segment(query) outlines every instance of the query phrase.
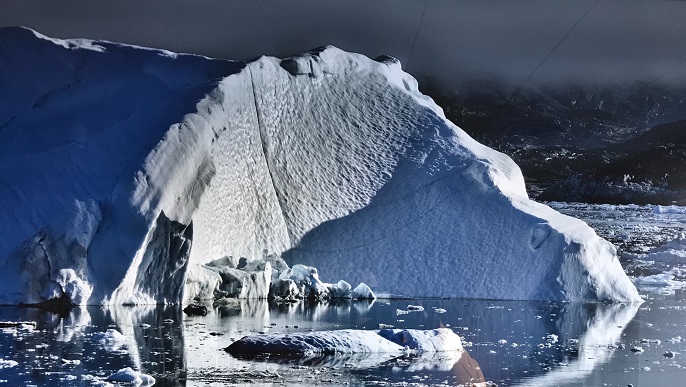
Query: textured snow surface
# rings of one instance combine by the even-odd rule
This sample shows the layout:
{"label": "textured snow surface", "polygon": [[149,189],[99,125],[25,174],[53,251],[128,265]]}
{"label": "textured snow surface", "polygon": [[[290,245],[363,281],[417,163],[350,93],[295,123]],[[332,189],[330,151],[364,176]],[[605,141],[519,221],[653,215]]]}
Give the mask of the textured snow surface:
{"label": "textured snow surface", "polygon": [[380,352],[397,353],[408,350],[423,352],[463,351],[460,337],[446,327],[432,330],[398,329],[384,329],[375,331],[365,330],[347,330],[319,331],[304,333],[246,336],[228,346],[225,350],[232,354],[245,356],[263,354],[278,354],[282,355],[295,354],[305,355],[328,354],[376,353]]}
{"label": "textured snow surface", "polygon": [[[0,220],[0,268],[5,275],[0,286],[0,301],[7,303],[35,303],[58,297],[76,303],[148,303],[181,301],[189,264],[203,264],[230,255],[259,259],[264,248],[282,255],[288,265],[302,264],[349,281],[394,294],[505,299],[638,301],[638,293],[621,268],[614,248],[584,223],[528,199],[520,169],[506,156],[479,144],[444,118],[442,110],[418,91],[416,81],[392,58],[371,59],[330,47],[285,60],[263,57],[251,63],[237,63],[101,42],[50,39],[26,29],[0,28]],[[218,276],[207,273],[194,277],[193,291],[213,290]]]}

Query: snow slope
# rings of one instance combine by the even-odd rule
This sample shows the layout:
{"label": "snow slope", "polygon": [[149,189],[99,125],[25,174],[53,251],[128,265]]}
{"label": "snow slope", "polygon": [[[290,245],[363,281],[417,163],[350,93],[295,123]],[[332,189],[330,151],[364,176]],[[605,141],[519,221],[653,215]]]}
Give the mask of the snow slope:
{"label": "snow slope", "polygon": [[376,290],[416,296],[450,296],[511,299],[639,301],[638,293],[621,269],[613,246],[600,238],[586,224],[528,199],[520,169],[506,156],[479,144],[444,118],[441,109],[418,91],[416,81],[392,58],[371,59],[329,47],[284,60],[264,57],[249,63],[229,62],[102,42],[50,39],[25,28],[0,28],[0,238],[0,265],[8,280],[0,283],[0,301],[7,303],[36,303],[59,297],[76,303],[145,303],[181,301],[188,263],[205,263],[228,255],[259,259],[264,248],[282,255],[289,265],[305,264],[355,283],[364,282]]}

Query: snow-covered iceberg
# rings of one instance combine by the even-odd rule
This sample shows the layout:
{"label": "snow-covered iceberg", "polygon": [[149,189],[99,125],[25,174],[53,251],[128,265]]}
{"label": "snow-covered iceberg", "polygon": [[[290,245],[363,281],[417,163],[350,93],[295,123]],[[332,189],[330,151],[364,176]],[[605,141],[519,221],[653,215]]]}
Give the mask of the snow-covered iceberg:
{"label": "snow-covered iceberg", "polygon": [[638,301],[638,293],[620,266],[614,247],[582,222],[528,199],[520,170],[507,156],[481,145],[444,118],[442,110],[418,90],[416,81],[392,58],[371,59],[330,47],[286,59],[263,57],[249,63],[225,61],[97,41],[51,39],[25,28],[0,28],[0,187],[0,302],[5,303],[38,303],[55,298],[76,303],[171,303],[181,301],[189,264],[204,264],[229,255],[258,259],[265,248],[280,254],[289,265],[303,264],[354,283],[364,282],[376,290],[415,296],[450,296],[505,299]]}

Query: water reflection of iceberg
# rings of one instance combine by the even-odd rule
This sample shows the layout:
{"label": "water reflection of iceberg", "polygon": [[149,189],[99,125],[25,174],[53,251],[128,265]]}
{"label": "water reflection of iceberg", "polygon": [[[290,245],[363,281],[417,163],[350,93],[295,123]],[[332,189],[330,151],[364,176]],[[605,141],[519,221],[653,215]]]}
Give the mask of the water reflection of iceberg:
{"label": "water reflection of iceberg", "polygon": [[569,311],[561,321],[561,332],[571,332],[577,330],[576,326],[583,325],[586,329],[578,337],[578,356],[573,360],[569,361],[565,367],[558,367],[547,373],[522,381],[521,385],[528,386],[537,386],[558,385],[573,382],[577,382],[590,374],[595,369],[609,361],[615,352],[615,344],[621,340],[621,336],[624,329],[637,313],[640,304],[600,304],[594,305],[593,312],[588,314],[589,305],[579,304],[568,304]]}
{"label": "water reflection of iceberg", "polygon": [[136,369],[146,374],[153,375],[160,384],[169,386],[180,385],[185,385],[186,375],[186,365],[184,339],[181,307],[172,305],[164,306],[147,305],[129,306],[118,306],[112,305],[107,307],[107,313],[128,340],[127,346],[133,363]]}
{"label": "water reflection of iceberg", "polygon": [[451,330],[446,328],[428,330],[404,329],[363,330],[357,329],[327,330],[278,334],[250,335],[234,342],[224,349],[235,359],[253,362],[264,362],[294,366],[323,367],[330,369],[346,368],[349,372],[363,377],[371,374],[428,373],[438,372],[469,383],[485,382],[477,363],[467,354],[462,345],[462,340]]}

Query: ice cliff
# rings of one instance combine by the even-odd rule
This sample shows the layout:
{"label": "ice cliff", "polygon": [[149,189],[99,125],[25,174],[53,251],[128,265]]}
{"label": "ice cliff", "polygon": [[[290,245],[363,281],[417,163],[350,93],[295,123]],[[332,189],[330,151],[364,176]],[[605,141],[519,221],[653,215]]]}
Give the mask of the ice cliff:
{"label": "ice cliff", "polygon": [[584,223],[528,199],[520,170],[508,157],[478,143],[443,117],[442,110],[418,90],[416,81],[391,57],[372,59],[329,47],[284,60],[264,56],[250,63],[224,61],[97,41],[51,39],[24,28],[0,28],[0,273],[0,300],[4,303],[39,303],[58,298],[80,304],[181,302],[189,266],[207,263],[225,256],[259,258],[264,248],[279,253],[289,265],[304,264],[353,283],[363,282],[380,291],[415,296],[449,296],[511,299],[636,301],[640,297],[619,264],[614,248]]}

